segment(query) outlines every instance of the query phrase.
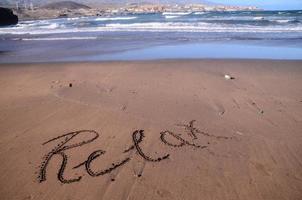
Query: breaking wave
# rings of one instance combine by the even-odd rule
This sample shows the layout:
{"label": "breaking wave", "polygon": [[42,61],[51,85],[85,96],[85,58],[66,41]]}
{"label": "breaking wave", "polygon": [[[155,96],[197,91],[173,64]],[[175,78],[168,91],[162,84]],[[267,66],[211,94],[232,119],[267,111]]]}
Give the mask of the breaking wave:
{"label": "breaking wave", "polygon": [[94,20],[97,21],[107,21],[122,20],[132,20],[138,18],[136,17],[132,16],[134,17],[99,17]]}

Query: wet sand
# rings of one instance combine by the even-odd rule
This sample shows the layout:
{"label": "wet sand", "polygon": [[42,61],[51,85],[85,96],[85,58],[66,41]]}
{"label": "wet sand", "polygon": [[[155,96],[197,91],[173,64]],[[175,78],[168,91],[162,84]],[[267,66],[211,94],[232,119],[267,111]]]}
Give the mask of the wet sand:
{"label": "wet sand", "polygon": [[[302,198],[302,61],[227,60],[165,60],[159,61],[50,64],[30,64],[0,65],[0,169],[1,173],[0,186],[0,199],[84,199],[88,200],[105,199],[193,199],[214,200],[238,199],[251,200],[284,199],[297,200]],[[228,81],[224,78],[225,73],[236,78]]]}

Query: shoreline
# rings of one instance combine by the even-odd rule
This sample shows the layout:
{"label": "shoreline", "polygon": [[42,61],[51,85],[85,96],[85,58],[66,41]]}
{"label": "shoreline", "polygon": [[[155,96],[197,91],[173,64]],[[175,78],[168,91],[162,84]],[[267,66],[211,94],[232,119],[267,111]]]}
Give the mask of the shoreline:
{"label": "shoreline", "polygon": [[[62,41],[58,46],[58,41],[22,41],[21,47],[15,47],[19,41],[10,41],[8,46],[12,46],[1,53],[0,64],[19,63],[64,63],[77,62],[82,63],[86,62],[91,63],[97,62],[120,61],[146,61],[169,60],[240,60],[280,60],[297,61],[302,60],[302,54],[301,47],[293,41],[280,41],[276,42],[266,41],[267,42],[259,41],[213,41],[201,43],[187,42],[180,42],[174,43],[167,41],[167,43],[161,43],[151,42],[147,45],[143,46],[142,40],[129,47],[129,41],[119,46],[115,41],[114,46],[108,46],[108,44],[100,41],[88,40],[78,40],[76,41]],[[39,45],[37,48],[27,49],[27,45]],[[68,52],[64,49],[75,46],[77,46]],[[94,45],[93,48],[88,48],[89,45]]]}
{"label": "shoreline", "polygon": [[244,58],[181,58],[177,59],[173,58],[162,58],[164,59],[136,60],[111,60],[89,61],[65,61],[43,62],[35,62],[13,63],[0,63],[0,66],[13,66],[32,65],[30,66],[37,65],[70,65],[74,64],[75,65],[90,64],[94,65],[101,64],[106,64],[123,63],[127,64],[136,63],[151,63],[156,62],[154,63],[161,62],[178,62],[176,61],[185,62],[213,62],[217,61],[221,62],[225,61],[230,62],[276,62],[282,62],[286,63],[287,62],[291,63],[300,62],[302,63],[302,58],[301,60],[297,59],[296,60],[292,59],[262,59],[254,58],[256,59]]}

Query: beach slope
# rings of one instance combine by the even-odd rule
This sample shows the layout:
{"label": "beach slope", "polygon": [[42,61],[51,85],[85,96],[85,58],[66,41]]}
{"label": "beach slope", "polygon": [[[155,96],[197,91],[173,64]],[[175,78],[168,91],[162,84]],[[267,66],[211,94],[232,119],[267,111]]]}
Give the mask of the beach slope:
{"label": "beach slope", "polygon": [[[297,200],[302,198],[302,61],[227,60],[164,60],[160,61],[127,62],[32,64],[0,65],[0,169],[1,173],[0,186],[0,198],[4,200],[13,199],[79,199],[93,200],[100,199],[169,199],[173,200],[190,199],[216,200],[239,199],[249,200],[286,199]],[[225,79],[226,74],[235,78]]]}

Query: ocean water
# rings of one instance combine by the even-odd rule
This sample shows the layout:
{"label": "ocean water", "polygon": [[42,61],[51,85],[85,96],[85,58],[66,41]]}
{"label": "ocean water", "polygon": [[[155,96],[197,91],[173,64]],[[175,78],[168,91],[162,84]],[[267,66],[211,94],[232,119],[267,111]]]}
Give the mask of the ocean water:
{"label": "ocean water", "polygon": [[132,60],[178,58],[240,58],[283,59],[302,59],[302,11],[235,11],[233,12],[171,12],[152,14],[134,14],[104,17],[86,17],[53,19],[47,20],[21,21],[18,25],[0,28],[0,63],[37,62],[88,61],[109,60]]}

